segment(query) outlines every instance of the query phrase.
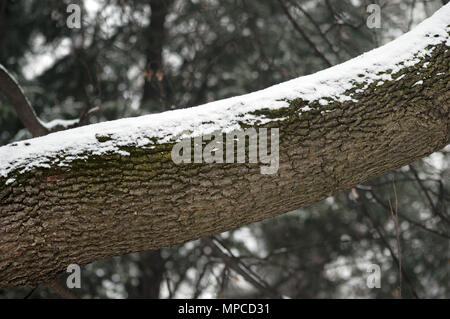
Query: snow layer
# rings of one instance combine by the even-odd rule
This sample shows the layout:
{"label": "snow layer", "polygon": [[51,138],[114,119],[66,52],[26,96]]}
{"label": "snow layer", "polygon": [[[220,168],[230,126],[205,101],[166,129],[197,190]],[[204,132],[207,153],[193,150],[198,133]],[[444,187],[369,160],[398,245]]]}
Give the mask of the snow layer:
{"label": "snow layer", "polygon": [[[0,176],[7,177],[9,173],[17,169],[23,172],[30,170],[34,167],[49,167],[53,165],[65,166],[75,159],[86,158],[86,154],[118,153],[124,156],[129,155],[119,146],[135,145],[141,147],[152,147],[151,144],[177,141],[184,137],[191,137],[211,133],[217,130],[228,132],[239,128],[238,120],[251,124],[259,121],[263,123],[273,121],[262,116],[250,115],[249,112],[265,108],[276,109],[290,106],[288,100],[300,98],[310,103],[317,100],[322,106],[334,101],[344,101],[353,99],[343,93],[354,87],[355,82],[366,84],[363,90],[371,83],[392,80],[391,75],[383,72],[392,69],[392,75],[406,66],[410,66],[420,62],[420,58],[432,52],[425,47],[445,42],[449,47],[450,3],[440,9],[430,18],[423,22],[410,32],[387,44],[346,62],[314,74],[294,79],[253,93],[221,100],[195,107],[156,114],[101,123],[50,134],[46,136],[19,142],[0,147]],[[304,107],[301,111],[306,112],[312,108]],[[7,179],[10,184],[14,179]]]}
{"label": "snow layer", "polygon": [[49,122],[43,123],[43,124],[47,129],[51,131],[57,127],[67,128],[78,123],[79,121],[79,119],[66,120],[60,119],[56,119]]}

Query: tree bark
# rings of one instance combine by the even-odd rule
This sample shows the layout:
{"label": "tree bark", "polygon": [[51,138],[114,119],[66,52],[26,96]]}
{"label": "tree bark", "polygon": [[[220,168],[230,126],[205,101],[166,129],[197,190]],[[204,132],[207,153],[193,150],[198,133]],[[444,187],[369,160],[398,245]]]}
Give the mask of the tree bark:
{"label": "tree bark", "polygon": [[[327,107],[329,112],[318,111],[318,102],[309,103],[300,99],[289,101],[289,107],[276,110],[260,109],[258,113],[278,120],[254,127],[280,128],[280,164],[278,172],[272,175],[261,175],[259,164],[174,164],[170,156],[173,144],[164,143],[151,150],[133,146],[126,147],[130,156],[86,154],[87,158],[72,161],[68,167],[34,168],[22,174],[19,168],[0,180],[0,287],[30,285],[45,282],[64,270],[71,263],[86,264],[98,259],[151,249],[156,249],[223,232],[300,208],[415,161],[444,147],[450,142],[450,125],[449,50],[445,41],[435,45],[431,54],[420,58],[420,62],[403,68],[393,79],[381,85],[373,83],[363,90],[356,84],[344,94],[354,97],[344,102],[332,101]],[[307,105],[313,108],[308,112],[299,112]],[[5,183],[10,178],[16,179],[11,183]]]}

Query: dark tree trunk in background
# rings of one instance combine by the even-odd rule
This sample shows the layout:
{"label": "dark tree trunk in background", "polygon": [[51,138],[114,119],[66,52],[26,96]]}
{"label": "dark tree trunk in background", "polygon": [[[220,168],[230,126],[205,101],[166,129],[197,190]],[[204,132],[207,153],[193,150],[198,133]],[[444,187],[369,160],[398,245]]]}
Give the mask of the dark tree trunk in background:
{"label": "dark tree trunk in background", "polygon": [[139,272],[138,285],[134,286],[132,282],[128,281],[126,290],[128,294],[127,298],[133,298],[156,299],[160,298],[161,283],[164,279],[165,267],[165,260],[162,258],[160,249],[156,250],[152,250],[139,253],[139,260],[133,262],[137,267]]}
{"label": "dark tree trunk in background", "polygon": [[[157,105],[163,106],[166,105],[164,98],[164,93],[162,85],[163,67],[163,63],[162,54],[166,33],[164,26],[166,16],[172,0],[153,0],[151,3],[151,14],[150,23],[144,36],[147,40],[146,45],[146,70],[141,105],[145,107],[146,104],[153,102]],[[159,297],[160,293],[160,288],[165,270],[164,263],[160,250],[156,250],[143,253],[141,259],[138,263],[141,276],[137,289],[142,292],[138,295],[141,297],[155,299]],[[162,109],[151,111],[162,111]]]}
{"label": "dark tree trunk in background", "polygon": [[[153,102],[154,105],[162,106],[166,105],[164,95],[163,82],[164,78],[164,74],[162,56],[163,47],[166,34],[164,26],[165,21],[168,10],[173,0],[155,0],[151,2],[151,16],[150,23],[144,35],[146,51],[146,71],[144,75],[145,79],[141,104],[144,107]],[[163,107],[162,109],[152,109],[152,111],[164,111]]]}

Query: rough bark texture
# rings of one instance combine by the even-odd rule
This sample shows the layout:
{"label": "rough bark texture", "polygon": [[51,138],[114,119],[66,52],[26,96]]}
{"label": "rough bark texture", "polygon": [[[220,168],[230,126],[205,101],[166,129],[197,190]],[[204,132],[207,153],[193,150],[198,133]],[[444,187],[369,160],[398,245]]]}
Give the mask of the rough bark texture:
{"label": "rough bark texture", "polygon": [[[0,287],[32,285],[49,280],[71,263],[86,264],[98,259],[132,252],[165,247],[228,230],[291,211],[318,201],[326,197],[417,160],[442,148],[450,142],[449,99],[449,52],[445,44],[440,44],[425,60],[392,76],[397,79],[378,86],[374,83],[362,93],[355,93],[354,98],[359,102],[329,103],[329,112],[310,111],[299,114],[299,110],[307,104],[301,100],[290,101],[290,107],[274,111],[258,111],[268,116],[286,119],[269,123],[264,127],[280,127],[280,167],[276,175],[261,175],[259,164],[193,164],[175,165],[170,158],[171,145],[164,144],[151,151],[130,147],[126,149],[132,154],[126,157],[118,155],[89,156],[88,160],[76,160],[67,168],[36,169],[25,174],[13,173],[15,183],[6,186],[4,178],[0,178]],[[431,62],[427,68],[423,68],[424,62]],[[420,80],[424,80],[422,85],[413,85]],[[347,93],[355,92],[356,87]]]}

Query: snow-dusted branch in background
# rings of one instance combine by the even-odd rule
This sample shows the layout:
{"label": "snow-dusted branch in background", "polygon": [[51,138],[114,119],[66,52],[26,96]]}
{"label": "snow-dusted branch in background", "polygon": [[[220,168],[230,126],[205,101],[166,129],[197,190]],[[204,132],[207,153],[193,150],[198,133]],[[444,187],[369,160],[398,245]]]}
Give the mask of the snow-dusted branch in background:
{"label": "snow-dusted branch in background", "polygon": [[57,119],[47,123],[39,119],[35,111],[15,78],[0,64],[0,94],[4,95],[15,109],[22,123],[29,131],[33,137],[43,136],[53,132],[60,131],[80,126],[81,121],[99,108],[94,108],[82,114],[80,118],[78,119],[67,120]]}
{"label": "snow-dusted branch in background", "polygon": [[0,64],[0,91],[9,101],[16,111],[21,121],[34,137],[41,136],[48,134],[49,130],[40,119],[39,119],[15,78]]}

